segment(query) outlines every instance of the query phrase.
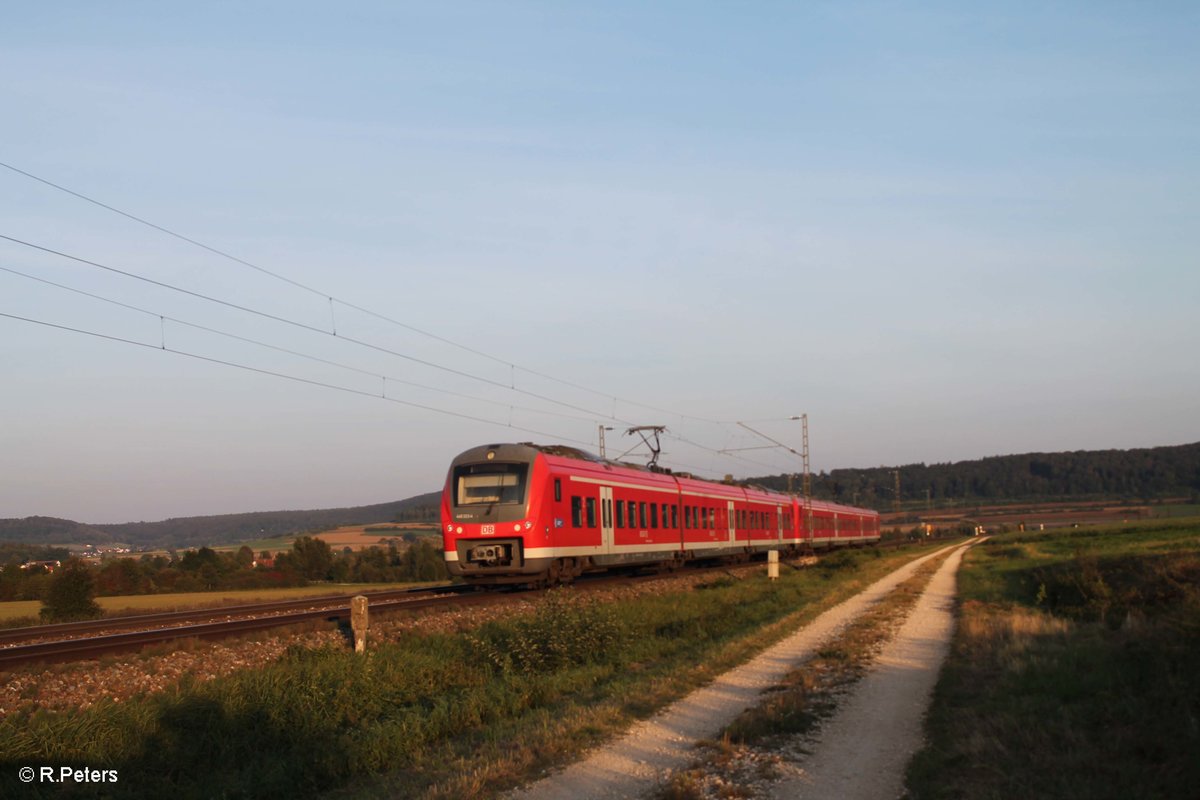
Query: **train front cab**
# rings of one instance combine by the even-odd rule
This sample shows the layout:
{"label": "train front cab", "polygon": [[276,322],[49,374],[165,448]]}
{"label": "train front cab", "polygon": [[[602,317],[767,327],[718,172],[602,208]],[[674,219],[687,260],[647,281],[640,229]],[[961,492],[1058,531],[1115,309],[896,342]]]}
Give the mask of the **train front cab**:
{"label": "train front cab", "polygon": [[504,444],[478,447],[463,453],[451,463],[442,497],[442,528],[445,557],[449,573],[479,584],[515,583],[534,580],[549,570],[553,560],[538,553],[545,550],[548,528],[546,520],[539,518],[538,510],[544,508],[548,477],[545,461],[537,449],[523,445]]}

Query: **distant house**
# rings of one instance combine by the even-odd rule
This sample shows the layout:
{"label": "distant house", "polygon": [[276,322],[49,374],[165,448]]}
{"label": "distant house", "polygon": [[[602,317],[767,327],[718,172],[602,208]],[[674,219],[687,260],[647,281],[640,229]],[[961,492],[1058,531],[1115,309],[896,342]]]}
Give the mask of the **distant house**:
{"label": "distant house", "polygon": [[44,560],[42,561],[28,561],[21,565],[21,569],[34,569],[39,567],[44,568],[47,572],[52,573],[56,569],[61,567],[61,561],[57,560]]}

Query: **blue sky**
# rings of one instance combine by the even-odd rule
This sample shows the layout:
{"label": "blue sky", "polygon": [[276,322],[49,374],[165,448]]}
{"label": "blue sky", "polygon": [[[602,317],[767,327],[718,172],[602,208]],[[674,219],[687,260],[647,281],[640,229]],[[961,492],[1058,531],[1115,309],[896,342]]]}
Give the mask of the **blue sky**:
{"label": "blue sky", "polygon": [[[1200,439],[1198,149],[1200,138],[1200,12],[1193,3],[1096,3],[971,5],[944,3],[377,3],[38,4],[9,10],[0,39],[1,161],[317,290],[298,288],[0,167],[0,234],[323,330],[286,325],[0,239],[0,266],[141,308],[136,312],[0,270],[0,312],[149,344],[143,348],[0,316],[0,518],[43,514],[96,522],[381,502],[437,488],[456,452],[489,441],[596,442],[598,424],[611,424],[610,455],[633,445],[620,431],[632,424],[667,424],[663,463],[710,475],[754,475],[799,469],[794,457],[732,424],[738,419],[799,450],[797,414],[808,413],[815,469],[956,460],[1008,453],[1182,444]],[[163,351],[180,351],[367,393],[378,398],[291,381]],[[335,367],[173,322],[179,320],[338,363]],[[469,349],[354,311],[353,304]]]}

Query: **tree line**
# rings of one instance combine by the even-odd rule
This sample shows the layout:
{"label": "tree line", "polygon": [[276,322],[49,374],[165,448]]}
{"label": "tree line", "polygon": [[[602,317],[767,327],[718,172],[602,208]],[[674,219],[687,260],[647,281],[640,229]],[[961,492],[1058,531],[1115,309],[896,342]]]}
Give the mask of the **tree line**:
{"label": "tree line", "polygon": [[[981,501],[1024,501],[1087,497],[1139,500],[1173,497],[1200,499],[1200,443],[1186,445],[1128,450],[1083,451],[999,456],[961,462],[823,471],[812,476],[812,494],[816,498],[886,510],[893,504],[898,471],[901,503],[929,502],[937,505]],[[751,483],[778,490],[800,490],[800,476],[783,474],[750,479]]]}
{"label": "tree line", "polygon": [[[144,555],[139,558],[109,558],[97,566],[53,551],[63,560],[63,566],[52,571],[44,567],[23,568],[15,545],[4,550],[11,556],[0,570],[0,601],[25,600],[55,601],[72,609],[65,617],[54,611],[42,614],[45,619],[55,621],[88,616],[87,603],[77,603],[80,585],[85,583],[88,597],[224,590],[301,587],[317,582],[362,583],[419,582],[444,580],[448,577],[440,547],[434,541],[415,537],[403,546],[393,540],[386,548],[376,546],[355,552],[347,548],[337,553],[323,540],[305,536],[297,538],[289,552],[255,554],[248,546],[222,553],[206,546],[171,556]],[[24,548],[37,555],[48,555],[48,548]],[[63,583],[76,588],[63,595]]]}

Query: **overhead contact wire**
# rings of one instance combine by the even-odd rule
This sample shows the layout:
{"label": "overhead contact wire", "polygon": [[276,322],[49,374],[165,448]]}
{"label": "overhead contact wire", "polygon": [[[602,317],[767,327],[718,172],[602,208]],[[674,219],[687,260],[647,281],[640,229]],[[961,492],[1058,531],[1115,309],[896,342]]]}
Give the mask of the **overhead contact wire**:
{"label": "overhead contact wire", "polygon": [[[682,414],[624,398],[516,364],[494,355],[471,347],[380,313],[335,297],[327,293],[165,227],[4,162],[0,162],[0,166],[35,181],[182,241],[318,296],[329,300],[332,314],[332,305],[335,301],[346,307],[486,359],[518,369],[528,374],[602,397],[607,397],[631,405],[707,423],[721,424],[719,421]],[[336,323],[331,319],[333,330],[336,336]],[[616,419],[615,412],[610,418]]]}
{"label": "overhead contact wire", "polygon": [[[390,376],[272,344],[157,312],[43,278],[0,265],[1,271],[126,309],[158,318],[163,325],[166,321],[253,345],[383,380],[385,394],[387,381],[477,402],[501,406],[526,412],[580,421],[593,422],[593,418],[521,406],[444,389]],[[167,349],[165,345],[165,327],[161,331],[162,349]]]}
{"label": "overhead contact wire", "polygon": [[154,350],[160,350],[202,361],[314,386],[385,401],[466,420],[518,430],[540,436],[559,438],[577,444],[590,445],[590,443],[530,428],[509,424],[499,421],[439,408],[415,402],[381,396],[374,393],[247,365],[168,347],[164,347],[140,341],[12,314],[0,312],[2,317],[64,331]]}
{"label": "overhead contact wire", "polygon": [[[0,233],[0,238],[24,246],[166,289],[311,332],[335,338],[428,367],[518,393],[587,414],[592,418],[611,419],[605,414],[528,390],[509,386],[502,382],[432,362],[352,337],[336,335],[325,329],[179,287],[151,278]],[[626,420],[616,420],[628,424]]]}

